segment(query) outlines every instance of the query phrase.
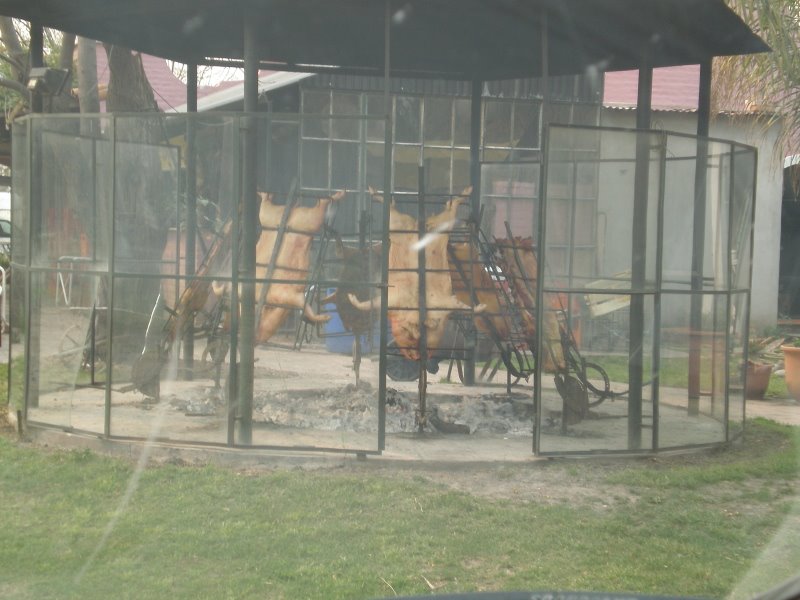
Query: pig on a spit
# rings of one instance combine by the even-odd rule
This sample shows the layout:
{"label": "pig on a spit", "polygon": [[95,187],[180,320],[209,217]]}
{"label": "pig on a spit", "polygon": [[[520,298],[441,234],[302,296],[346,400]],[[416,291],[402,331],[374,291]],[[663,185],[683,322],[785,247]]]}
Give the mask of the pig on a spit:
{"label": "pig on a spit", "polygon": [[[256,343],[267,342],[285,321],[292,309],[303,309],[305,318],[316,324],[330,319],[330,315],[317,315],[307,303],[304,294],[308,273],[312,240],[324,223],[327,209],[331,203],[340,201],[345,195],[345,191],[339,191],[329,197],[319,199],[314,207],[294,207],[289,214],[271,278],[275,280],[297,281],[297,283],[270,283],[264,299],[264,282],[256,284],[256,305],[263,305],[256,333]],[[273,204],[273,193],[259,193],[261,200],[259,218],[262,229],[256,248],[256,279],[261,280],[266,278],[286,206]]]}
{"label": "pig on a spit", "polygon": [[[447,249],[449,238],[448,232],[455,226],[457,209],[471,192],[471,188],[467,188],[461,195],[448,201],[441,212],[426,219],[425,227],[426,235],[421,241],[417,233],[418,223],[416,218],[398,211],[394,203],[390,204],[389,243],[388,314],[393,336],[402,355],[409,360],[420,360],[420,343],[421,337],[418,269],[419,265],[419,252],[425,251],[426,287],[425,301],[427,313],[424,325],[426,334],[428,355],[425,360],[431,357],[441,342],[449,316],[454,309],[481,312],[487,307],[481,303],[474,307],[462,301],[453,293]],[[349,298],[353,305],[362,310],[373,310],[377,305],[375,300],[360,300],[351,293]],[[373,198],[381,202],[383,198],[370,188]]]}

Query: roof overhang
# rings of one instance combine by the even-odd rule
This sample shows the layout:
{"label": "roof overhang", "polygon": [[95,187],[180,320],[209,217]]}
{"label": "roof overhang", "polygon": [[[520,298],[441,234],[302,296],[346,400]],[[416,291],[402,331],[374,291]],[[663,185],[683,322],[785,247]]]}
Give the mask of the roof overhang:
{"label": "roof overhang", "polygon": [[[391,74],[395,76],[424,76],[453,79],[504,79],[542,76],[542,16],[547,9],[548,71],[550,75],[582,74],[590,70],[610,71],[639,68],[645,53],[654,67],[699,63],[713,56],[755,53],[770,50],[721,0],[391,0]],[[202,64],[217,58],[239,60],[243,58],[243,23],[255,21],[262,32],[259,53],[264,68],[286,71],[312,71],[325,69],[343,72],[378,75],[383,73],[386,0],[0,0],[0,14],[39,22],[43,25],[181,62]]]}

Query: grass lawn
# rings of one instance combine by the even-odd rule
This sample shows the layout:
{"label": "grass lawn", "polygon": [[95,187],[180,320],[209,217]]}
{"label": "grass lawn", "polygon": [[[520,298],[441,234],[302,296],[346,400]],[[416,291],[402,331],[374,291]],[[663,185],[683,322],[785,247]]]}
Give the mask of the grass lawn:
{"label": "grass lawn", "polygon": [[[413,469],[381,464],[379,458],[313,470],[241,470],[168,464],[152,465],[137,474],[134,463],[86,452],[43,449],[18,442],[10,431],[0,439],[0,598],[362,598],[481,590],[566,589],[745,597],[792,574],[800,563],[799,512],[795,503],[800,431],[765,421],[753,421],[744,444],[711,453],[631,460],[545,461],[495,467]],[[776,553],[754,579],[750,570],[764,550]]]}

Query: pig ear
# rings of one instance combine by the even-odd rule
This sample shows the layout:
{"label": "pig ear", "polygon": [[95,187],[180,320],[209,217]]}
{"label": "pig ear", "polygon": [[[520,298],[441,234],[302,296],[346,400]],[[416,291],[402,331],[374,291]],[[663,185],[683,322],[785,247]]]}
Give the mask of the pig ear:
{"label": "pig ear", "polygon": [[339,190],[330,196],[331,200],[335,201],[339,201],[340,200],[345,196],[346,192],[343,190]]}
{"label": "pig ear", "polygon": [[258,194],[262,202],[266,202],[271,204],[273,199],[273,194],[271,193],[262,192],[258,192]]}
{"label": "pig ear", "polygon": [[473,190],[473,186],[469,185],[462,191],[460,195],[464,197],[470,196],[471,195]]}

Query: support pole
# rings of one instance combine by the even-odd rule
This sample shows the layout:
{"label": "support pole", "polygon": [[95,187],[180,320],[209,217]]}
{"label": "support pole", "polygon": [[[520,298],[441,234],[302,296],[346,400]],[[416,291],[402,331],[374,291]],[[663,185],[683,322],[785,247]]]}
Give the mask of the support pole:
{"label": "support pole", "polygon": [[385,421],[387,382],[387,348],[389,340],[388,307],[389,238],[390,220],[390,206],[392,199],[391,181],[392,167],[392,114],[391,97],[389,91],[390,82],[391,32],[391,0],[385,0],[384,33],[384,122],[385,126],[383,189],[384,196],[382,219],[381,290],[381,299],[379,323],[380,333],[378,408],[378,446],[380,451],[385,450]]}
{"label": "support pole", "polygon": [[[44,38],[42,24],[33,20],[30,24],[30,44],[29,48],[30,56],[30,66],[33,68],[44,66],[43,51]],[[43,95],[40,89],[31,93],[31,112],[35,113],[39,113],[43,112]]]}
{"label": "support pole", "polygon": [[[27,407],[39,407],[40,355],[41,311],[43,290],[40,277],[29,271],[26,284],[29,304],[26,345],[27,360],[26,365],[26,419],[27,417]],[[31,120],[29,124],[28,134],[29,140],[29,179],[30,183],[29,194],[29,246],[27,258],[28,265],[32,265],[35,244],[34,240],[42,240],[42,199],[41,194],[42,184],[40,175],[41,148],[31,140],[39,138],[34,134],[39,131],[36,120]],[[43,28],[39,22],[31,21],[30,54],[31,67],[44,67],[43,50]],[[31,93],[31,113],[41,113],[43,109],[43,99],[41,91]]]}
{"label": "support pole", "polygon": [[255,297],[256,251],[258,217],[256,159],[257,145],[257,121],[255,117],[258,98],[258,38],[260,33],[254,16],[248,12],[244,21],[244,68],[243,174],[241,208],[241,228],[242,250],[239,272],[242,281],[240,302],[241,310],[239,335],[240,339],[239,349],[240,365],[238,371],[238,444],[249,446],[252,442],[252,421],[255,331],[256,322]]}
{"label": "support pole", "polygon": [[[418,282],[419,351],[419,377],[418,388],[419,408],[417,424],[419,433],[423,433],[427,420],[427,366],[428,362],[427,325],[427,301],[426,261],[425,248],[421,247],[417,253],[418,257],[418,266],[417,270]],[[422,240],[426,234],[425,183],[425,169],[421,164],[418,168],[418,240]]]}
{"label": "support pole", "polygon": [[700,382],[702,339],[703,270],[705,251],[707,166],[708,143],[707,138],[709,133],[711,82],[711,59],[701,62],[698,104],[697,141],[697,152],[695,170],[694,222],[692,241],[691,291],[690,310],[690,333],[688,367],[689,371],[688,386],[688,415],[699,415]]}
{"label": "support pole", "polygon": [[[630,308],[629,339],[629,389],[628,416],[628,450],[637,450],[641,448],[642,432],[642,410],[644,319],[644,310],[646,275],[649,171],[650,135],[647,131],[637,133],[634,185],[634,200],[632,226],[632,292]],[[653,70],[646,51],[639,72],[636,123],[637,130],[648,130],[650,126]]]}
{"label": "support pole", "polygon": [[[542,8],[541,21],[540,25],[542,98],[540,121],[541,151],[539,179],[538,207],[532,229],[536,232],[535,245],[538,276],[533,294],[536,299],[536,323],[544,323],[544,296],[545,250],[546,194],[548,139],[545,117],[548,113],[549,101],[549,21],[547,8]],[[541,447],[542,404],[540,400],[542,394],[541,377],[543,370],[543,345],[542,327],[537,326],[534,336],[535,360],[533,391],[533,399],[535,419],[533,430],[533,453],[539,454]]]}
{"label": "support pole", "polygon": [[[185,267],[184,271],[187,276],[194,276],[196,269],[196,237],[197,223],[196,196],[197,192],[196,185],[196,121],[194,117],[197,112],[197,64],[187,64],[187,121],[186,144],[187,149],[186,164],[186,226]],[[185,327],[186,332],[183,345],[185,376],[187,380],[193,380],[194,354],[194,335],[193,326]],[[188,286],[190,280],[186,280],[183,285]]]}
{"label": "support pole", "polygon": [[[470,178],[472,189],[470,201],[471,211],[471,218],[476,228],[480,228],[481,224],[479,221],[480,209],[481,172],[480,165],[482,106],[482,94],[483,82],[479,80],[473,80],[471,86],[471,118],[470,141]],[[475,384],[475,353],[477,349],[477,329],[470,329],[472,340],[465,340],[467,347],[474,349],[467,356],[464,362],[464,384],[470,386]],[[470,262],[475,259],[470,251]],[[465,284],[472,280],[465,279]],[[475,235],[479,235],[476,229]]]}

